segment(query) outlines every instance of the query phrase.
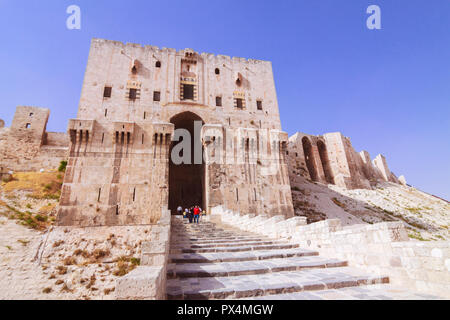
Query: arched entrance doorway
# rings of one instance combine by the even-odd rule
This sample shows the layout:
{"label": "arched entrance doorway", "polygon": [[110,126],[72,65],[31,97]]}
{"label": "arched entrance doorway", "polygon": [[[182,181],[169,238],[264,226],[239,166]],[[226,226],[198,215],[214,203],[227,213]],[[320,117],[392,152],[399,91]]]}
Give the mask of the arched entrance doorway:
{"label": "arched entrance doorway", "polygon": [[[183,136],[177,141],[172,141],[170,148],[169,155],[169,208],[173,214],[177,214],[177,207],[180,206],[184,208],[198,205],[205,209],[204,196],[204,187],[205,181],[204,176],[205,168],[203,158],[203,150],[201,140],[200,131],[201,127],[204,123],[202,119],[197,115],[191,112],[184,112],[171,117],[170,122],[174,124],[174,129],[184,129],[188,131],[190,136],[190,159],[183,153],[189,150],[180,149],[179,144],[189,147],[188,141],[183,141]],[[178,163],[172,156],[172,149],[176,146],[175,154],[189,161]],[[195,156],[195,149],[200,151],[202,155]],[[199,164],[199,159],[201,159],[201,164]]]}
{"label": "arched entrance doorway", "polygon": [[315,166],[314,162],[314,158],[312,150],[312,145],[308,137],[303,137],[302,139],[302,143],[306,164],[306,165],[312,181],[318,181],[318,177]]}

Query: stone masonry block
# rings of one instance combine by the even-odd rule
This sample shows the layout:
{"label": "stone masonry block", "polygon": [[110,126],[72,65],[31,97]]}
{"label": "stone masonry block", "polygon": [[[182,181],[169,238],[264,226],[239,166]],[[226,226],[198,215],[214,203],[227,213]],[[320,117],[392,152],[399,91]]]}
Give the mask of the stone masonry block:
{"label": "stone masonry block", "polygon": [[161,285],[165,284],[163,280],[164,278],[164,268],[160,267],[139,266],[131,272],[123,277],[117,279],[116,284],[116,288],[115,290],[117,299],[136,300],[152,300],[163,299],[165,295],[165,288]]}

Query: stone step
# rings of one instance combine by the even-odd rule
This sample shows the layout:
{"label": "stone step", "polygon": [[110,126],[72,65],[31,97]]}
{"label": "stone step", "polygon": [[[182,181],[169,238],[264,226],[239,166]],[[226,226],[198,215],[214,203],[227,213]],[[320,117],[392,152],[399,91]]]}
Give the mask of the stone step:
{"label": "stone step", "polygon": [[386,276],[368,275],[360,270],[349,267],[336,267],[338,268],[310,269],[300,271],[282,272],[240,276],[194,278],[174,279],[167,279],[167,293],[168,299],[212,299],[241,298],[297,292],[316,290],[334,289],[381,283],[386,283],[390,280]]}
{"label": "stone step", "polygon": [[245,245],[225,247],[198,248],[175,248],[171,246],[170,253],[174,254],[181,253],[197,253],[220,252],[236,252],[241,251],[264,250],[270,250],[285,249],[296,248],[300,245],[297,244],[282,243],[278,244],[256,245]]}
{"label": "stone step", "polygon": [[232,236],[225,238],[217,238],[213,239],[209,238],[200,239],[196,238],[188,237],[173,236],[172,238],[171,236],[171,244],[180,243],[191,242],[196,244],[211,243],[225,243],[231,241],[259,241],[272,240],[270,239],[261,237],[247,236]]}
{"label": "stone step", "polygon": [[174,254],[169,255],[170,263],[210,263],[223,262],[244,261],[261,260],[277,258],[297,257],[304,256],[317,256],[319,252],[297,248],[292,249],[272,250],[260,250],[252,251],[230,252],[208,253],[196,253]]}
{"label": "stone step", "polygon": [[409,289],[404,289],[395,287],[390,284],[376,284],[374,285],[367,285],[334,289],[286,293],[281,294],[260,296],[241,298],[248,300],[425,300],[438,300],[443,298],[427,294],[411,292]]}
{"label": "stone step", "polygon": [[204,239],[202,240],[211,239],[231,238],[236,237],[242,237],[246,235],[235,233],[219,233],[209,234],[202,232],[196,233],[198,234],[194,233],[179,232],[172,230],[173,235],[174,234],[182,234],[186,235],[191,238],[200,239],[198,240]]}
{"label": "stone step", "polygon": [[191,243],[187,242],[177,242],[173,243],[172,248],[175,249],[188,248],[199,249],[203,248],[226,247],[249,246],[261,245],[280,244],[286,244],[286,241],[270,240],[251,241],[239,240],[235,241],[221,242],[220,243],[208,242],[199,243],[195,242]]}
{"label": "stone step", "polygon": [[194,232],[192,233],[206,232],[211,234],[222,233],[230,233],[241,234],[245,234],[245,232],[238,229],[239,230],[222,229],[211,227],[203,227],[193,226],[195,227],[177,228],[173,228],[171,229],[176,231],[183,232]]}
{"label": "stone step", "polygon": [[173,264],[168,264],[167,278],[174,278],[201,277],[219,277],[261,274],[274,272],[293,271],[297,271],[305,269],[320,268],[330,268],[347,266],[347,262],[334,259],[327,259],[316,256],[306,256],[302,257],[279,258],[264,260],[230,262],[214,263],[195,263]]}

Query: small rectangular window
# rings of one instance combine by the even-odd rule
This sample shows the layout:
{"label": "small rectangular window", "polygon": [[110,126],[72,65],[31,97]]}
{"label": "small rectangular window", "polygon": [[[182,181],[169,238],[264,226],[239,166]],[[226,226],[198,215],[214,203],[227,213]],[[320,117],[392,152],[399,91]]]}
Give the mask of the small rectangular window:
{"label": "small rectangular window", "polygon": [[27,130],[29,127],[30,129],[31,123],[27,123],[26,126]]}
{"label": "small rectangular window", "polygon": [[237,98],[236,97],[235,102],[236,107],[242,109],[243,107],[243,99],[241,98]]}
{"label": "small rectangular window", "polygon": [[258,100],[257,101],[257,110],[262,110],[262,101]]}
{"label": "small rectangular window", "polygon": [[188,84],[183,84],[183,89],[182,100],[188,100],[186,99],[193,100],[194,100],[194,85]]}
{"label": "small rectangular window", "polygon": [[132,100],[136,100],[137,94],[137,89],[135,89],[131,88],[129,92],[129,99]]}
{"label": "small rectangular window", "polygon": [[110,98],[112,93],[112,87],[106,86],[104,88],[104,93],[103,97],[108,98]]}
{"label": "small rectangular window", "polygon": [[216,96],[216,106],[217,106],[221,107],[222,105],[222,97],[218,96],[217,98]]}
{"label": "small rectangular window", "polygon": [[160,92],[158,91],[154,91],[153,96],[153,101],[160,101]]}

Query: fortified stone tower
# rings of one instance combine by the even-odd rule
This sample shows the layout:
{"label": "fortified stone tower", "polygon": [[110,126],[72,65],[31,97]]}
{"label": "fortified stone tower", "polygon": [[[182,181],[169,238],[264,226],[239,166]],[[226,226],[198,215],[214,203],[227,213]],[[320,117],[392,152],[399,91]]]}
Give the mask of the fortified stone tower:
{"label": "fortified stone tower", "polygon": [[[62,192],[58,221],[59,225],[113,225],[153,223],[158,220],[162,210],[169,208],[174,214],[177,206],[199,205],[207,210],[226,209],[246,213],[293,216],[293,209],[285,155],[288,137],[281,129],[275,86],[270,62],[194,52],[191,48],[179,51],[98,39],[93,39],[82,90],[77,119],[69,120],[70,154]],[[193,146],[191,155],[175,149],[180,142]],[[170,157],[173,151],[187,161],[179,164]],[[190,137],[184,136],[189,131]]]}

